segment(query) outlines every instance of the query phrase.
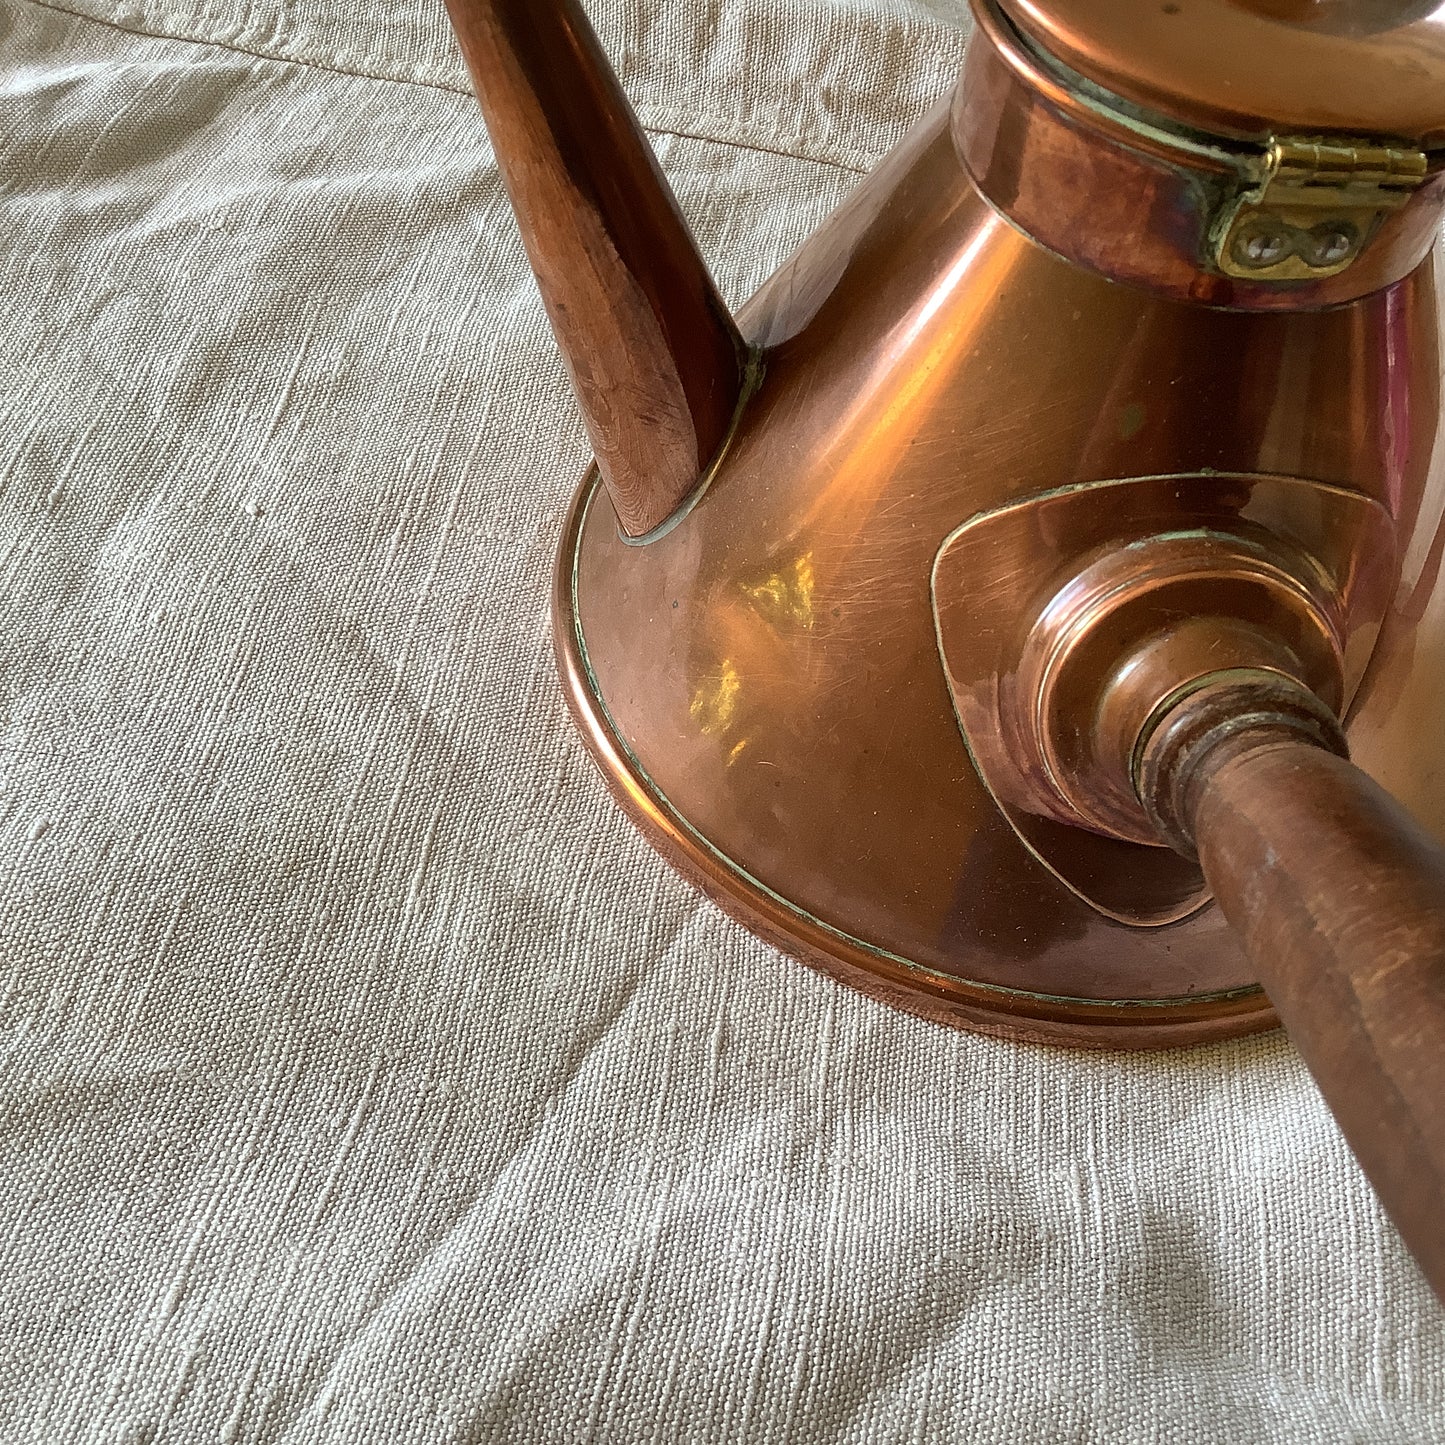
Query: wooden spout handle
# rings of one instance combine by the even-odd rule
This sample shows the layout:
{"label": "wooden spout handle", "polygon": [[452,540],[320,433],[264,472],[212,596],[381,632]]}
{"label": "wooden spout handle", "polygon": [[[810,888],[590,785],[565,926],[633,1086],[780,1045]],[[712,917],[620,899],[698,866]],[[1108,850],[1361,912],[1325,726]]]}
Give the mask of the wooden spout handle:
{"label": "wooden spout handle", "polygon": [[1445,851],[1382,787],[1331,749],[1330,725],[1304,717],[1235,709],[1233,726],[1221,721],[1231,704],[1205,695],[1179,705],[1194,712],[1165,725],[1149,743],[1140,786],[1147,806],[1157,805],[1165,831],[1181,829],[1192,842],[1220,908],[1242,939],[1265,988],[1369,1178],[1438,1296],[1445,1302]]}

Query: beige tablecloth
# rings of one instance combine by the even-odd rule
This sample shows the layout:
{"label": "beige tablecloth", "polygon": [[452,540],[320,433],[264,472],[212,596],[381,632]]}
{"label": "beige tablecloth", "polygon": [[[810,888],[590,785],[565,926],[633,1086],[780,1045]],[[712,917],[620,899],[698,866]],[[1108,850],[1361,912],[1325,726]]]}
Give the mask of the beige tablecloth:
{"label": "beige tablecloth", "polygon": [[[841,1441],[1438,1442],[1445,1439],[1445,1317],[1404,1255],[1288,1044],[1278,1037],[1156,1057],[1079,1056],[954,1034],[893,1014],[779,958],[673,878],[613,810],[566,718],[550,660],[546,609],[550,558],[586,446],[439,3],[326,0],[0,0],[0,1439],[6,1442]],[[729,298],[744,298],[953,79],[964,45],[957,0],[594,0],[599,25]]]}

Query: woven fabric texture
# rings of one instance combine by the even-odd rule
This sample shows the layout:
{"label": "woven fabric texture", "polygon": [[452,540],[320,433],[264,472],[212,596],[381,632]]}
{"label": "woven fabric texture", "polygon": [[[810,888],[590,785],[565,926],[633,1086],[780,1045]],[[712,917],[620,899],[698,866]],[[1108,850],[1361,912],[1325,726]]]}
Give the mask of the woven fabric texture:
{"label": "woven fabric texture", "polygon": [[[551,554],[587,449],[460,62],[436,0],[358,6],[337,0],[0,0],[0,1442],[143,1445],[510,1441],[1428,1442],[1445,1440],[1445,1320],[1387,1224],[1294,1053],[1280,1036],[1161,1056],[1082,1056],[951,1033],[896,1015],[792,964],[727,921],[666,869],[614,810],[568,722],[550,659],[547,607]],[[729,300],[746,297],[953,80],[964,47],[962,4],[903,0],[594,0],[591,9]]]}

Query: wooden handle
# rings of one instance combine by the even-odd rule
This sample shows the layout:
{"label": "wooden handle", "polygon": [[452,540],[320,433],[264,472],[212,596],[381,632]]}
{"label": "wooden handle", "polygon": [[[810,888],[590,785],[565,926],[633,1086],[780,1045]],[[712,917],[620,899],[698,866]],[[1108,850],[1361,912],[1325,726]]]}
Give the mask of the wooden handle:
{"label": "wooden handle", "polygon": [[578,0],[447,0],[449,15],[471,74],[539,289],[571,376],[604,481],[626,533],[641,536],[671,516],[724,445],[749,378],[748,351],[707,269],[664,175]]}
{"label": "wooden handle", "polygon": [[[1171,779],[1168,737],[1153,745],[1145,779],[1175,804],[1174,822],[1191,838],[1219,906],[1242,939],[1263,984],[1353,1149],[1434,1290],[1445,1302],[1445,849],[1372,779],[1327,747],[1300,716],[1270,719],[1267,709],[1223,726],[1215,699],[1213,727],[1175,728]],[[1196,716],[1212,711],[1210,698],[1195,704]]]}

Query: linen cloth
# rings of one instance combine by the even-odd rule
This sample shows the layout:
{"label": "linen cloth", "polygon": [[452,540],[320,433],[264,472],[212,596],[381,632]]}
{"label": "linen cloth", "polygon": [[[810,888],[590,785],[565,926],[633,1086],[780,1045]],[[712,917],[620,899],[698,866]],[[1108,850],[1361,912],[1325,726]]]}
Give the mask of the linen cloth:
{"label": "linen cloth", "polygon": [[[0,1305],[0,1440],[7,1442],[961,1441],[980,1442],[1445,1441],[1445,1319],[1387,1224],[1292,1049],[1278,1036],[1159,1056],[1081,1055],[957,1034],[894,1014],[783,959],[719,915],[649,852],[610,803],[566,717],[549,653],[547,602],[553,547],[587,451],[459,56],[434,0],[358,6],[338,0],[0,0]],[[964,45],[962,5],[891,0],[593,0],[596,22],[730,301],[741,301],[954,79]]]}

